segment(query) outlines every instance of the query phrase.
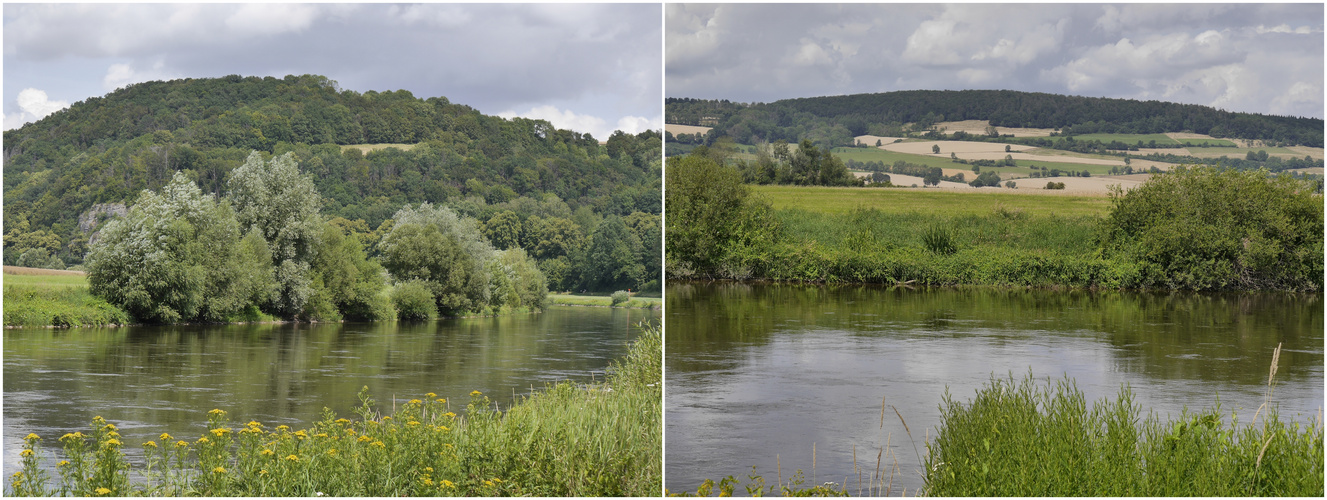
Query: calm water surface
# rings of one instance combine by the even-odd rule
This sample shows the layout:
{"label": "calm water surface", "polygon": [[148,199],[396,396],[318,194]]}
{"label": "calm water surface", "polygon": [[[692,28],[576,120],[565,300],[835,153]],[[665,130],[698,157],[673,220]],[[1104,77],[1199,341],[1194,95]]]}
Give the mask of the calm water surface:
{"label": "calm water surface", "polygon": [[254,325],[51,330],[47,329],[4,330],[3,431],[5,477],[17,470],[22,437],[32,432],[42,436],[47,458],[53,463],[57,439],[66,432],[87,431],[92,417],[99,415],[118,426],[132,461],[141,457],[141,444],[166,431],[178,438],[194,439],[206,432],[207,412],[215,407],[228,412],[232,422],[259,421],[271,428],[283,424],[302,429],[317,420],[324,406],[346,416],[359,403],[355,394],[365,385],[388,412],[394,399],[399,403],[432,392],[456,402],[452,408],[463,408],[471,390],[480,390],[506,408],[516,396],[558,380],[586,381],[601,378],[610,360],[621,357],[640,330],[634,325],[643,320],[658,322],[658,311],[578,307],[553,307],[543,313],[492,318],[450,319],[427,323]]}
{"label": "calm water surface", "polygon": [[884,451],[884,476],[896,455],[899,463],[891,494],[912,493],[923,484],[919,462],[939,424],[939,406],[946,387],[957,401],[967,402],[992,376],[1072,377],[1090,401],[1115,396],[1123,384],[1130,384],[1143,411],[1176,418],[1184,408],[1212,407],[1219,396],[1224,414],[1236,413],[1246,423],[1262,401],[1273,349],[1283,342],[1274,399],[1284,420],[1308,421],[1323,406],[1324,330],[1322,295],[1254,294],[1158,294],[1117,292],[924,289],[780,285],[669,285],[666,309],[666,486],[673,491],[694,491],[703,480],[759,473],[772,485],[781,471],[785,480],[802,468],[809,483],[846,483],[855,495],[858,482],[853,463],[854,446],[864,486],[876,470],[877,454]]}

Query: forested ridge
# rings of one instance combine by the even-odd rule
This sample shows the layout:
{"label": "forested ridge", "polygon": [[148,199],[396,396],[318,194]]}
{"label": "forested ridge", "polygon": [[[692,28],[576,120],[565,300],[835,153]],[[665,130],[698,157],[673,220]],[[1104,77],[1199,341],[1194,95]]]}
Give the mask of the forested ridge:
{"label": "forested ridge", "polygon": [[995,127],[1060,128],[1073,127],[1080,133],[1138,133],[1193,132],[1223,138],[1258,140],[1287,145],[1323,146],[1323,119],[1230,112],[1205,106],[1156,101],[1075,96],[1005,90],[973,90],[951,91],[918,90],[881,93],[789,99],[766,103],[735,103],[725,100],[667,98],[665,109],[667,123],[714,126],[717,134],[728,136],[739,142],[812,139],[828,145],[851,145],[852,136],[867,134],[889,135],[911,122],[917,131],[942,121],[987,120]]}
{"label": "forested ridge", "polygon": [[[229,174],[256,150],[269,160],[291,152],[300,172],[310,178],[322,199],[321,213],[350,233],[360,233],[369,252],[390,228],[392,215],[406,205],[429,201],[476,220],[485,237],[498,249],[520,247],[540,262],[552,286],[562,289],[657,286],[661,203],[661,136],[654,130],[638,134],[614,133],[603,145],[589,134],[555,128],[545,120],[488,116],[442,97],[417,98],[405,90],[381,92],[344,90],[324,76],[232,77],[145,82],[82,101],[39,121],[4,133],[5,263],[12,264],[30,250],[40,249],[66,266],[82,263],[95,225],[107,218],[104,211],[89,213],[95,205],[133,204],[143,190],[161,190],[178,171],[207,194],[227,197]],[[620,260],[609,274],[582,269],[595,252]],[[347,144],[399,144],[404,146],[364,152]],[[626,241],[609,245],[609,234]]]}

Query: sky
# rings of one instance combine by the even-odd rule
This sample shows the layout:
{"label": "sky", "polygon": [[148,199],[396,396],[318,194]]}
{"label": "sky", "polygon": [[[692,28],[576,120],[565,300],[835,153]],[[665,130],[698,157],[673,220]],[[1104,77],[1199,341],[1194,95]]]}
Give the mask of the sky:
{"label": "sky", "polygon": [[661,7],[657,4],[434,4],[412,5],[368,4],[5,4],[3,10],[3,126],[6,131],[88,98],[102,96],[131,83],[187,77],[321,75],[337,81],[342,89],[364,92],[406,89],[419,98],[442,96],[490,115],[546,119],[556,126],[589,133],[603,141],[616,129],[631,133],[662,128],[662,44]]}
{"label": "sky", "polygon": [[1324,6],[1320,4],[1299,4],[668,4],[665,8],[666,96],[729,100],[737,102],[768,102],[788,98],[927,89],[999,89],[1199,104],[1230,111],[1324,118]]}

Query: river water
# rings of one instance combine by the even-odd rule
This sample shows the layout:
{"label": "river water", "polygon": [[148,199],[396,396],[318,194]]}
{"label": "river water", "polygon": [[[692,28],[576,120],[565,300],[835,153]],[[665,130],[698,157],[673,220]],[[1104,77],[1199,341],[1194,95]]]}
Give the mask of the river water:
{"label": "river water", "polygon": [[216,408],[227,411],[232,422],[259,421],[270,428],[283,424],[305,429],[318,419],[325,406],[348,418],[359,403],[356,394],[366,385],[385,413],[398,404],[431,392],[455,402],[453,409],[463,409],[471,390],[479,390],[505,408],[518,396],[560,380],[587,382],[601,378],[610,361],[621,357],[640,332],[637,322],[658,322],[658,311],[580,307],[552,307],[543,313],[486,318],[447,319],[423,323],[237,325],[4,330],[3,403],[4,478],[17,470],[23,437],[32,432],[42,437],[47,460],[53,463],[61,434],[80,430],[87,434],[92,417],[100,415],[118,427],[132,461],[142,456],[140,444],[166,431],[178,438],[193,440],[206,432],[207,411]]}
{"label": "river water", "polygon": [[801,469],[809,485],[835,481],[856,495],[859,471],[864,489],[878,467],[887,478],[896,457],[899,465],[889,494],[912,493],[923,485],[920,462],[926,453],[925,440],[937,432],[942,397],[947,389],[956,401],[967,402],[992,376],[1021,378],[1030,373],[1038,379],[1072,377],[1090,402],[1114,396],[1128,383],[1145,419],[1150,410],[1162,418],[1177,417],[1183,409],[1211,408],[1219,398],[1223,413],[1247,423],[1263,400],[1273,351],[1282,342],[1274,395],[1282,419],[1305,422],[1316,416],[1323,406],[1324,328],[1321,294],[1199,294],[977,289],[919,289],[849,286],[714,284],[677,284],[668,286],[666,310],[666,485],[672,492],[695,491],[702,481],[732,475],[744,480],[754,470],[771,485]]}

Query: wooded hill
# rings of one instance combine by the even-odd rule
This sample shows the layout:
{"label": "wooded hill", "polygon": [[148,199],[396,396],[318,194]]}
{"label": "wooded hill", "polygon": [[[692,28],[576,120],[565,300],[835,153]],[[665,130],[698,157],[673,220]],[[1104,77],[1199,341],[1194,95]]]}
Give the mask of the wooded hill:
{"label": "wooded hill", "polygon": [[713,126],[712,134],[726,135],[743,144],[756,139],[772,143],[780,139],[793,143],[805,137],[830,146],[851,145],[853,136],[867,134],[891,136],[910,122],[913,130],[923,130],[941,121],[988,120],[992,126],[1064,129],[1071,126],[1075,133],[1116,133],[1145,134],[1188,131],[1215,137],[1260,140],[1283,145],[1323,146],[1323,119],[1229,112],[1205,106],[1155,101],[1074,96],[1001,90],[976,90],[946,91],[916,90],[881,93],[792,99],[763,103],[734,103],[726,100],[666,99],[665,114],[667,123]]}
{"label": "wooded hill", "polygon": [[[99,98],[90,98],[21,128],[3,132],[5,260],[9,264],[30,249],[43,248],[67,264],[82,263],[90,233],[87,219],[81,230],[78,220],[97,204],[132,204],[143,189],[160,190],[178,170],[208,194],[226,195],[228,174],[256,150],[269,158],[293,151],[301,172],[310,175],[325,201],[324,216],[346,218],[344,226],[365,233],[368,249],[382,231],[372,231],[408,203],[429,202],[450,207],[485,224],[501,215],[500,225],[484,228],[496,247],[521,246],[538,259],[568,258],[589,241],[603,219],[617,218],[636,228],[637,277],[647,281],[657,273],[660,252],[657,225],[661,211],[661,136],[655,130],[633,135],[617,132],[603,145],[589,134],[554,128],[548,121],[488,116],[443,97],[417,98],[406,90],[381,92],[344,90],[324,76],[248,77],[234,76],[137,83]],[[368,151],[340,146],[356,144],[399,144],[401,148]],[[577,286],[577,282],[555,283],[559,276],[549,275],[550,286]],[[631,286],[633,279],[612,286]]]}

